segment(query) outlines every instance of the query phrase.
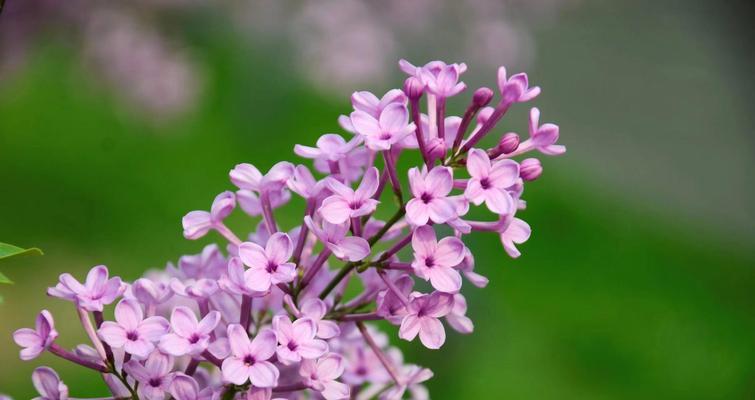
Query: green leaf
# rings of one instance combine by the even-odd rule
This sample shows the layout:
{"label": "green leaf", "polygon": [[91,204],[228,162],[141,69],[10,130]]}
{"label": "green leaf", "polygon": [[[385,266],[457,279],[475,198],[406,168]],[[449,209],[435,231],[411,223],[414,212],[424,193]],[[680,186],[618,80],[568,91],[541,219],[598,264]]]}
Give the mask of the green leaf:
{"label": "green leaf", "polygon": [[2,273],[0,271],[0,283],[8,284],[12,284],[13,282]]}
{"label": "green leaf", "polygon": [[26,254],[32,254],[43,255],[43,253],[40,249],[36,248],[31,248],[25,249],[12,245],[0,242],[0,260],[6,258]]}

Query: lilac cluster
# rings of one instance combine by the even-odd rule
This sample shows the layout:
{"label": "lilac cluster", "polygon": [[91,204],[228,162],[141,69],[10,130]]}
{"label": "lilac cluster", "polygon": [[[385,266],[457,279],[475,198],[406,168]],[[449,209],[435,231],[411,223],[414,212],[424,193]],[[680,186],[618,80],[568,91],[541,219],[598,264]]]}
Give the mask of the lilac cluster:
{"label": "lilac cluster", "polygon": [[[280,162],[264,174],[250,164],[238,164],[229,174],[237,190],[218,194],[209,211],[192,211],[183,218],[184,237],[194,241],[214,231],[228,242],[224,253],[216,244],[207,245],[200,254],[184,256],[161,272],[152,272],[130,284],[109,276],[106,266],[93,267],[83,283],[66,273],[48,294],[74,303],[91,344],[69,350],[57,345],[53,316],[46,310],[39,314],[35,329],[20,329],[13,335],[27,361],[46,351],[102,374],[114,398],[195,400],[202,399],[368,399],[428,398],[423,382],[433,376],[430,370],[404,362],[401,354],[369,321],[383,320],[398,326],[398,337],[436,350],[446,342],[444,323],[464,335],[474,330],[461,289],[464,276],[473,286],[485,287],[488,279],[474,271],[474,258],[462,239],[473,231],[495,232],[511,258],[520,256],[517,246],[530,238],[530,226],[514,215],[526,206],[522,197],[524,182],[539,178],[543,167],[535,157],[516,162],[513,157],[534,151],[549,155],[563,154],[565,147],[555,144],[560,133],[556,124],[539,125],[539,110],[531,109],[528,139],[507,132],[490,148],[478,147],[512,105],[533,100],[541,89],[529,86],[526,74],[507,75],[503,67],[498,72],[498,101],[491,107],[494,91],[485,87],[475,91],[462,117],[446,116],[447,100],[467,89],[460,77],[467,65],[432,62],[418,68],[403,60],[399,65],[409,76],[402,90],[393,89],[380,98],[366,91],[352,94],[353,113],[339,118],[340,125],[354,136],[347,140],[337,134],[325,134],[312,146],[295,145],[295,154],[312,160],[319,179],[307,166]],[[67,399],[68,390],[55,372],[45,367],[35,370],[33,380],[43,399]],[[306,202],[302,224],[289,231],[280,228],[274,211],[288,203],[294,193]],[[237,205],[249,216],[260,217],[259,227],[242,241],[224,222]],[[418,148],[420,166],[401,172],[396,168],[400,156]],[[472,205],[483,206],[496,217],[488,222],[465,218]],[[380,205],[394,212],[385,222],[376,217]],[[102,309],[114,303],[114,320],[105,322]],[[428,101],[425,114],[419,106],[423,96]],[[408,191],[400,182],[408,177]]]}

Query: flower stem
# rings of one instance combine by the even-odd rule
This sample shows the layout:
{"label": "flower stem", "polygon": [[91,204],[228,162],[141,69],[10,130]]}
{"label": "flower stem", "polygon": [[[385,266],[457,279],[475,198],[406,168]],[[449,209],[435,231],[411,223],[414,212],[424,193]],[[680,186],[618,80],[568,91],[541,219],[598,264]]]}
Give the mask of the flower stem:
{"label": "flower stem", "polygon": [[369,346],[373,351],[378,358],[381,363],[397,385],[401,385],[401,382],[396,372],[394,367],[391,362],[380,348],[376,343],[369,333],[366,327],[363,322],[360,321],[356,323],[358,328],[365,340]]}

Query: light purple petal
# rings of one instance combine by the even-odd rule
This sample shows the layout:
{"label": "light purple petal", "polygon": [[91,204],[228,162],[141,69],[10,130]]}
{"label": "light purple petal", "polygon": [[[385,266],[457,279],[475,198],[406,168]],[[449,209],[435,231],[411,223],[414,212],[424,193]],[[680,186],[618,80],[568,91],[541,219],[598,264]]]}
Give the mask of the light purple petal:
{"label": "light purple petal", "polygon": [[341,196],[333,195],[324,200],[319,210],[320,215],[327,221],[334,224],[340,224],[347,221],[351,215],[352,210],[351,210],[349,202],[342,197]]}
{"label": "light purple petal", "polygon": [[277,338],[275,332],[268,328],[264,328],[259,332],[251,342],[249,350],[250,354],[254,355],[256,360],[267,360],[275,353],[275,349],[277,342]]}
{"label": "light purple petal", "polygon": [[127,340],[126,335],[126,331],[119,325],[114,322],[110,321],[105,321],[99,329],[98,332],[98,336],[104,341],[112,347],[119,348],[123,347]]}
{"label": "light purple petal", "polygon": [[315,339],[299,344],[296,351],[304,358],[309,359],[314,359],[320,357],[328,351],[328,346],[326,342],[318,339]]}
{"label": "light purple petal", "polygon": [[247,333],[241,325],[235,324],[230,324],[227,329],[227,333],[230,346],[232,353],[237,357],[242,357],[246,355],[251,354],[253,349]]}
{"label": "light purple petal", "polygon": [[173,333],[169,333],[160,338],[159,346],[160,350],[165,352],[174,356],[182,356],[189,353],[191,346],[189,340],[185,338],[177,335]]}
{"label": "light purple petal", "polygon": [[331,248],[333,252],[338,258],[353,261],[360,261],[369,255],[370,249],[368,242],[364,239],[360,237],[346,237],[341,240]]}
{"label": "light purple petal", "polygon": [[238,252],[241,259],[245,265],[252,267],[258,267],[263,268],[267,267],[267,261],[268,261],[265,249],[255,243],[249,242],[243,242],[239,247]]}
{"label": "light purple petal", "polygon": [[427,273],[433,288],[439,291],[447,293],[455,293],[459,291],[462,284],[459,272],[451,268],[437,266],[429,269]]}
{"label": "light purple petal", "polygon": [[400,326],[399,331],[399,337],[404,340],[411,341],[416,337],[419,332],[420,328],[420,319],[414,314],[407,314],[403,319]]}
{"label": "light purple petal", "polygon": [[441,347],[445,341],[445,331],[441,322],[437,318],[423,317],[419,319],[421,327],[419,332],[420,340],[424,346],[430,349],[437,349]]}
{"label": "light purple petal", "polygon": [[196,316],[192,310],[184,306],[179,306],[174,309],[171,315],[171,326],[176,333],[186,338],[189,337],[197,331],[198,322]]}
{"label": "light purple petal", "polygon": [[276,264],[280,264],[286,262],[291,257],[293,250],[293,245],[289,236],[286,233],[278,232],[271,236],[266,245],[265,251],[267,255],[268,260]]}
{"label": "light purple petal", "polygon": [[472,149],[469,153],[467,160],[467,169],[470,175],[475,178],[482,178],[487,177],[489,172],[491,168],[490,160],[486,153],[482,150],[478,149]]}
{"label": "light purple petal", "polygon": [[223,381],[238,385],[242,385],[249,379],[249,367],[246,366],[243,361],[235,357],[229,357],[224,360],[221,367]]}
{"label": "light purple petal", "polygon": [[272,363],[265,361],[258,361],[249,367],[249,377],[253,386],[266,388],[273,387],[278,385],[279,371]]}
{"label": "light purple petal", "polygon": [[170,325],[166,319],[160,316],[153,316],[145,319],[139,324],[138,331],[139,335],[146,340],[154,342],[159,340],[161,336],[168,332]]}

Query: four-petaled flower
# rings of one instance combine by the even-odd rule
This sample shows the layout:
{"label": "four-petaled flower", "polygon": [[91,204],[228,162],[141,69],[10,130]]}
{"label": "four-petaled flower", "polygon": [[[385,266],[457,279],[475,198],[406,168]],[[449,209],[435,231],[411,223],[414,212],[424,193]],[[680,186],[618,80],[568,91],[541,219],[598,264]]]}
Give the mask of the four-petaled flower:
{"label": "four-petaled flower", "polygon": [[234,194],[228,190],[216,196],[212,204],[210,212],[204,211],[191,211],[183,217],[182,221],[184,237],[191,240],[199,239],[207,234],[210,230],[218,227],[228,215],[232,212],[235,207],[236,201]]}
{"label": "four-petaled flower", "polygon": [[368,242],[364,238],[352,236],[346,236],[349,226],[347,222],[339,224],[333,224],[323,220],[322,227],[316,225],[310,216],[305,216],[305,223],[309,228],[317,237],[339,259],[351,261],[359,261],[365,258],[370,252],[370,247]]}
{"label": "four-petaled flower", "polygon": [[453,296],[451,295],[439,292],[434,292],[431,294],[424,294],[415,296],[410,302],[407,315],[403,319],[399,331],[399,337],[410,342],[418,335],[422,344],[429,349],[437,349],[441,347],[445,341],[445,331],[439,318],[446,316],[451,312],[453,303]]}
{"label": "four-petaled flower", "polygon": [[344,363],[343,358],[339,355],[334,353],[330,353],[316,360],[303,360],[299,369],[299,373],[304,379],[307,385],[317,391],[327,400],[333,400],[348,399],[350,395],[350,391],[349,386],[335,380],[344,373]]}
{"label": "four-petaled flower", "polygon": [[409,170],[409,179],[411,192],[414,197],[406,204],[406,218],[412,225],[419,226],[425,225],[430,221],[437,223],[444,223],[456,217],[456,206],[453,200],[448,197],[453,187],[453,177],[450,167],[435,167],[429,173],[425,170],[421,171],[416,167]]}
{"label": "four-petaled flower", "polygon": [[145,359],[155,348],[154,342],[158,341],[169,330],[169,322],[161,316],[154,316],[144,319],[141,307],[135,300],[123,299],[116,305],[114,314],[116,322],[105,321],[98,331],[100,338],[113,348],[121,348],[138,359]]}
{"label": "four-petaled flower", "polygon": [[430,226],[422,226],[415,230],[412,239],[412,245],[414,253],[414,259],[412,266],[417,276],[430,282],[434,289],[448,293],[455,293],[459,291],[462,283],[460,273],[454,268],[463,261],[465,253],[465,246],[461,240],[452,236],[437,241],[434,229]]}
{"label": "four-petaled flower", "polygon": [[287,234],[279,232],[272,235],[268,240],[265,248],[251,242],[244,242],[239,247],[239,256],[245,265],[249,266],[248,278],[245,278],[245,282],[252,290],[262,292],[269,290],[270,286],[290,282],[296,277],[295,264],[287,261],[291,258],[293,250],[293,245],[291,240]]}
{"label": "four-petaled flower", "polygon": [[526,102],[531,100],[540,95],[541,89],[537,86],[529,88],[528,77],[526,73],[519,73],[507,78],[507,72],[505,67],[501,66],[498,70],[497,79],[499,90],[503,99],[502,100],[508,103],[521,102]]}
{"label": "four-petaled flower", "polygon": [[539,125],[540,112],[538,108],[531,108],[529,118],[529,138],[520,144],[520,149],[525,150],[532,149],[536,149],[546,155],[560,155],[566,152],[566,146],[554,144],[558,141],[559,135],[559,126],[551,123]]}
{"label": "four-petaled flower", "polygon": [[174,356],[190,355],[195,356],[206,350],[209,344],[211,334],[220,321],[221,315],[218,311],[212,311],[205,316],[201,321],[198,321],[194,312],[190,309],[183,306],[179,306],[174,309],[171,315],[171,325],[173,332],[163,336],[160,340],[159,344],[159,348],[163,351]]}
{"label": "four-petaled flower", "polygon": [[173,375],[172,371],[174,364],[173,357],[162,353],[158,350],[151,352],[144,363],[133,359],[124,364],[124,370],[139,383],[137,391],[140,399],[151,400],[162,400],[166,398],[166,394],[170,387]]}
{"label": "four-petaled flower", "polygon": [[338,325],[335,321],[323,319],[326,315],[328,308],[324,301],[323,301],[318,298],[307,298],[301,301],[300,309],[302,316],[313,320],[317,326],[317,331],[316,336],[322,339],[330,339],[340,335],[340,329]]}
{"label": "four-petaled flower", "polygon": [[285,364],[299,362],[302,358],[307,359],[314,359],[320,357],[328,351],[328,346],[326,342],[315,338],[317,330],[317,326],[315,322],[309,318],[300,318],[293,322],[286,315],[279,315],[273,318],[273,327],[275,331],[279,345],[277,349],[278,358]]}
{"label": "four-petaled flower", "polygon": [[531,232],[530,226],[524,221],[518,218],[510,218],[500,232],[500,239],[507,254],[513,258],[518,258],[521,254],[515,245],[524,243],[529,239]]}
{"label": "four-petaled flower", "polygon": [[515,208],[515,203],[512,197],[505,189],[515,184],[519,175],[519,166],[515,161],[506,159],[492,163],[485,151],[472,148],[467,159],[467,169],[471,177],[464,194],[474,205],[479,205],[484,202],[491,211],[503,215],[511,213]]}
{"label": "four-petaled flower", "polygon": [[250,340],[248,334],[240,324],[230,324],[227,330],[228,338],[231,350],[231,355],[223,361],[221,369],[224,381],[239,385],[244,384],[248,379],[255,387],[277,387],[280,372],[271,362],[267,361],[275,353],[276,337],[274,332],[267,328],[259,331],[252,341]]}
{"label": "four-petaled flower", "polygon": [[20,358],[23,360],[30,360],[36,358],[50,346],[58,336],[58,332],[55,330],[53,317],[48,310],[42,310],[38,315],[35,322],[35,329],[23,328],[16,330],[13,334],[13,338],[16,343],[23,348],[20,352]]}
{"label": "four-petaled flower", "polygon": [[331,178],[326,181],[327,186],[334,193],[324,200],[320,209],[320,213],[326,221],[335,224],[339,224],[345,222],[351,218],[355,218],[370,214],[375,210],[379,201],[371,198],[376,192],[378,185],[378,172],[376,168],[372,167],[366,171],[362,180],[358,188],[354,190],[335,179]]}
{"label": "four-petaled flower", "polygon": [[110,304],[124,292],[126,287],[118,276],[108,280],[109,273],[107,267],[102,265],[94,267],[90,270],[83,285],[71,275],[67,273],[61,274],[59,278],[59,283],[54,287],[48,288],[48,295],[76,302],[78,306],[88,311],[102,311],[104,305]]}
{"label": "four-petaled flower", "polygon": [[415,130],[415,124],[409,121],[409,115],[406,105],[394,102],[385,107],[378,116],[374,116],[364,111],[358,110],[351,113],[350,118],[351,123],[355,131],[359,134],[364,137],[366,146],[373,151],[377,151],[388,150],[396,143]]}
{"label": "four-petaled flower", "polygon": [[201,390],[196,380],[190,376],[182,373],[176,373],[170,383],[169,392],[175,400],[216,400],[218,396],[212,387],[208,387]]}

